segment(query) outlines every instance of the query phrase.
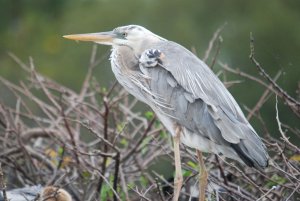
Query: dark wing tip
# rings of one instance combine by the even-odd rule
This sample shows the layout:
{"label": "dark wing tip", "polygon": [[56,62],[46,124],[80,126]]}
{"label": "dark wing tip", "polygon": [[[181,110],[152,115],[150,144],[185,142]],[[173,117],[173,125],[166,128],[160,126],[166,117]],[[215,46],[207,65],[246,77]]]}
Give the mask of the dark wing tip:
{"label": "dark wing tip", "polygon": [[[236,144],[230,143],[231,146],[235,151],[244,163],[250,167],[253,167],[259,170],[261,170],[265,168],[269,165],[269,161],[267,156],[266,159],[267,160],[260,161],[260,162],[253,157],[251,157],[241,148],[241,144]],[[266,153],[261,153],[264,154]]]}
{"label": "dark wing tip", "polygon": [[239,145],[240,144],[234,144],[232,143],[230,144],[231,146],[235,151],[244,163],[250,167],[254,167],[254,163],[253,160],[250,159],[244,152]]}

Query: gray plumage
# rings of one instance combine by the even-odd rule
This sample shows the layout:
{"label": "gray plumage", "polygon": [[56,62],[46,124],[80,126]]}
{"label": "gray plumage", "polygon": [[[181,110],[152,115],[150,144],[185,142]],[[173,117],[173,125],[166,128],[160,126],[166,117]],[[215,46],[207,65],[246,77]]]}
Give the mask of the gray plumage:
{"label": "gray plumage", "polygon": [[[94,40],[90,40],[100,44],[112,45],[111,63],[113,72],[121,85],[130,93],[137,98],[151,107],[171,134],[175,137],[175,125],[181,126],[182,130],[181,141],[190,147],[198,149],[205,152],[210,152],[228,157],[243,162],[252,167],[263,168],[268,165],[268,155],[265,147],[258,135],[249,123],[235,100],[223,84],[207,65],[188,50],[175,42],[169,41],[159,36],[140,26],[134,25],[120,27],[111,32],[99,33],[101,40],[96,39],[97,34],[89,35],[87,34],[65,36],[66,38],[84,40],[88,40],[91,35]],[[103,36],[107,37],[107,35],[111,36],[112,40],[102,40]]]}
{"label": "gray plumage", "polygon": [[[45,200],[52,201],[72,201],[72,197],[71,196],[68,192],[61,188],[50,186],[43,187],[40,185],[34,185],[36,186],[32,186],[21,188],[6,191],[7,199],[10,201],[47,201]],[[0,201],[4,201],[3,193],[1,190],[0,195]]]}
{"label": "gray plumage", "polygon": [[[38,186],[33,186],[16,189],[11,190],[7,191],[7,197],[9,201],[33,201],[37,196],[39,194],[42,192],[43,188],[41,185],[36,185]],[[0,195],[0,201],[4,201],[3,194],[1,190]]]}

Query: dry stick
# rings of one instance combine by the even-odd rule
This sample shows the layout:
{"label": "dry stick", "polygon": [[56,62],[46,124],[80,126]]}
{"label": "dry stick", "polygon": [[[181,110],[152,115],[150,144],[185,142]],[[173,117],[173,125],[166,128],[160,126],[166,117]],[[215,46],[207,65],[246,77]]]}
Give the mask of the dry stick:
{"label": "dry stick", "polygon": [[[29,160],[29,164],[28,163],[24,165],[29,165],[28,167],[31,168],[32,172],[38,172],[38,167],[37,169],[36,162],[35,164],[32,157],[32,153],[30,154],[28,149],[29,147],[30,146],[25,146],[23,141],[22,140],[19,129],[17,130],[14,131],[14,132],[16,135],[18,144],[23,152],[23,153]],[[40,171],[38,175],[40,179],[40,181],[42,181],[42,178],[41,173]],[[36,181],[37,181],[37,178],[32,178]]]}
{"label": "dry stick", "polygon": [[259,171],[255,169],[255,172],[259,174],[263,177],[267,179],[268,181],[272,182],[278,186],[279,185],[286,188],[293,190],[294,188],[290,186],[285,184],[281,184],[280,181],[277,181],[273,179]]}
{"label": "dry stick", "polygon": [[42,108],[40,105],[44,106],[46,108],[53,113],[55,113],[55,108],[45,103],[36,97],[32,94],[31,93],[23,82],[20,83],[21,87],[14,84],[8,81],[1,77],[0,76],[0,81],[17,97],[21,96],[15,92],[18,92],[24,95],[29,98],[35,102]]}
{"label": "dry stick", "polygon": [[[72,128],[73,126],[72,124],[71,125],[69,120],[69,126],[70,126],[70,129],[74,129]],[[47,87],[48,88],[48,85],[46,83],[42,83],[45,84],[45,87]],[[72,114],[72,113],[70,115],[72,115],[77,112],[76,111]],[[38,82],[35,82],[35,84],[39,84]],[[57,97],[53,96],[55,99],[57,99]],[[57,125],[58,127],[61,127],[61,125]],[[53,89],[57,91],[60,91],[60,90]],[[115,179],[115,183],[117,183]],[[115,171],[115,172],[118,172],[118,171]],[[76,94],[74,94],[75,96]],[[67,120],[67,118],[65,118]],[[115,178],[117,178],[117,176]],[[66,114],[66,112],[65,113]],[[65,115],[65,116],[67,116]],[[59,87],[59,86],[58,86]],[[50,88],[49,88],[50,89]],[[51,88],[52,89],[52,88]],[[52,95],[52,94],[51,94]],[[77,97],[77,96],[76,96]],[[76,108],[75,109],[76,109]],[[73,112],[73,111],[72,111]],[[55,117],[56,118],[56,117]],[[72,127],[71,127],[72,126]],[[42,128],[41,128],[42,129]],[[59,129],[58,129],[59,130]],[[72,131],[73,131],[73,130]],[[65,131],[64,131],[65,132]],[[68,146],[68,145],[67,145]],[[126,176],[127,176],[127,175]]]}
{"label": "dry stick", "polygon": [[[114,188],[117,193],[118,191],[117,187],[118,183],[118,177],[120,162],[120,153],[118,152],[115,158],[115,170],[114,175],[113,188]],[[113,200],[116,201],[117,201],[117,197],[115,193],[113,196]]]}
{"label": "dry stick", "polygon": [[[17,164],[16,160],[12,160],[16,158],[11,159],[13,158],[12,157],[4,156],[3,156],[8,162],[3,161],[2,162],[9,166],[14,170],[16,170],[22,174],[22,179],[24,176],[24,179],[29,179],[27,180],[32,182],[33,183],[37,182],[32,178],[32,177],[28,175],[28,172],[26,172],[18,165],[20,164]],[[9,162],[10,162],[11,163],[7,163]]]}
{"label": "dry stick", "polygon": [[72,145],[74,148],[74,153],[73,151],[77,165],[80,166],[80,162],[79,157],[77,151],[78,148],[77,147],[76,142],[74,138],[74,135],[68,122],[65,115],[63,105],[61,106],[61,110],[62,108],[61,112],[63,119],[67,132],[69,135]]}
{"label": "dry stick", "polygon": [[224,28],[227,24],[227,22],[225,22],[221,27],[216,30],[212,38],[209,43],[209,45],[202,60],[203,60],[205,63],[208,58],[212,49],[217,38],[219,37],[220,33]]}
{"label": "dry stick", "polygon": [[286,199],[288,201],[293,195],[297,190],[298,192],[298,190],[300,186],[300,182],[298,185],[291,193]]}
{"label": "dry stick", "polygon": [[149,122],[148,127],[147,127],[142,135],[132,149],[126,153],[126,155],[121,159],[121,163],[127,160],[137,149],[145,138],[149,132],[156,119],[156,117],[153,117],[151,121]]}
{"label": "dry stick", "polygon": [[[70,104],[70,108],[69,106],[64,112],[65,115],[67,115],[72,112],[72,111],[78,107],[78,106],[82,101],[82,99],[78,99],[75,103],[76,104]],[[60,122],[62,119],[63,118],[59,116],[56,120],[57,121],[53,122],[50,128],[52,128],[58,126]]]}
{"label": "dry stick", "polygon": [[[96,156],[109,157],[113,159],[117,157],[117,153],[106,153],[99,150],[96,150],[92,153],[88,153],[81,151],[77,150],[78,154],[86,156]],[[66,149],[73,151],[75,150],[70,147],[66,147]]]}
{"label": "dry stick", "polygon": [[8,52],[9,57],[11,57],[22,69],[28,73],[30,73],[30,68],[24,63],[14,54],[12,52]]}
{"label": "dry stick", "polygon": [[13,116],[11,112],[10,113],[9,108],[7,108],[3,105],[0,102],[0,113],[2,117],[3,115],[3,121],[4,125],[3,128],[5,129],[4,132],[3,141],[4,139],[2,146],[3,149],[6,150],[9,148],[7,147],[11,147],[10,144],[9,139],[11,127],[12,122],[13,123],[11,115],[12,116]]}
{"label": "dry stick", "polygon": [[226,162],[228,161],[221,159],[223,158],[220,158],[223,162],[232,167],[236,170],[250,183],[257,189],[262,193],[265,193],[254,181],[245,174],[245,172],[244,172],[232,163]]}
{"label": "dry stick", "polygon": [[92,54],[91,53],[90,63],[87,74],[86,74],[84,82],[83,82],[81,90],[79,96],[80,100],[81,98],[82,100],[85,95],[89,87],[89,82],[91,78],[93,70],[95,66],[94,64],[95,62],[95,58],[97,51],[97,45],[93,45]]}
{"label": "dry stick", "polygon": [[[57,114],[57,110],[53,107],[45,103],[41,100],[39,99],[31,93],[27,86],[21,80],[20,84],[23,88],[22,90],[24,95],[25,95],[34,102],[38,105],[38,106],[43,112],[50,120],[54,120],[54,118],[55,117],[51,116]],[[25,103],[22,104],[25,105]]]}
{"label": "dry stick", "polygon": [[48,89],[43,83],[43,80],[40,78],[43,76],[38,75],[35,70],[35,66],[34,65],[33,60],[30,56],[30,62],[31,72],[34,76],[36,80],[39,84],[39,85],[42,89],[44,93],[57,109],[57,110],[61,110],[61,107],[60,106],[54,98],[53,96]]}
{"label": "dry stick", "polygon": [[218,182],[220,183],[216,182],[219,180],[217,179],[213,181],[215,183],[219,185],[224,188],[230,192],[235,193],[233,194],[237,195],[242,198],[246,200],[252,201],[256,198],[255,197],[251,195],[251,197],[248,192],[247,192],[248,194],[246,195],[244,195],[239,189],[233,188],[235,187],[225,185],[223,182]]}
{"label": "dry stick", "polygon": [[[249,121],[255,112],[259,111],[260,109],[266,101],[267,100],[266,96],[267,97],[269,93],[272,86],[271,84],[270,84],[258,101],[251,111],[249,112],[247,116],[247,120]],[[280,76],[281,75],[281,71],[279,71],[274,78],[274,81],[278,81],[277,80]]]}
{"label": "dry stick", "polygon": [[224,170],[218,158],[219,157],[216,153],[215,156],[215,158],[217,162],[221,175],[224,181],[224,184],[228,186],[228,182],[224,172]]}
{"label": "dry stick", "polygon": [[[1,118],[0,116],[0,124],[5,130],[7,127],[7,125]],[[0,105],[1,107],[1,102]]]}
{"label": "dry stick", "polygon": [[[241,71],[238,69],[234,69],[230,67],[226,64],[219,61],[218,64],[224,69],[229,72],[240,76],[246,78],[255,82],[265,87],[266,88],[268,88],[268,84],[267,84],[263,81],[253,76]],[[275,93],[276,93],[276,89],[275,91],[272,87],[270,90]]]}
{"label": "dry stick", "polygon": [[[51,111],[51,109],[47,107],[49,106],[47,105],[38,99],[32,94],[28,94],[28,89],[23,87],[25,86],[21,81],[21,86],[22,84],[23,88],[20,87],[15,85],[4,79],[0,77],[0,81],[4,84],[5,84],[5,86],[9,88],[14,95],[19,98],[20,97],[21,97],[17,92],[24,95],[34,101],[43,111],[47,115],[48,115],[45,111],[44,107]],[[22,105],[31,116],[34,117],[33,113],[32,112],[26,104],[22,101]],[[41,126],[41,124],[33,118],[32,118],[37,124],[37,125]],[[22,100],[22,98],[20,99]],[[55,113],[54,111],[53,113]],[[13,124],[12,126],[14,126]]]}
{"label": "dry stick", "polygon": [[147,201],[151,201],[151,200],[143,195],[136,189],[136,191],[134,188],[128,187],[135,192],[135,193],[139,195],[140,198]]}
{"label": "dry stick", "polygon": [[99,138],[110,147],[117,152],[120,152],[119,149],[112,144],[107,140],[102,137],[102,136],[97,133],[98,132],[93,129],[93,128],[86,126],[88,125],[82,124],[80,125],[84,127],[87,129],[93,134],[97,137]]}
{"label": "dry stick", "polygon": [[111,186],[109,181],[104,177],[106,176],[101,174],[101,170],[93,165],[89,162],[84,159],[83,160],[84,162],[93,169],[94,169],[95,171],[96,169],[99,174],[102,179],[103,177],[103,179],[112,190],[112,191],[116,197],[118,199],[116,200],[121,200],[121,199],[118,195],[118,194],[115,189]]}
{"label": "dry stick", "polygon": [[19,116],[20,110],[20,105],[21,101],[20,98],[18,98],[16,104],[16,109],[15,109],[17,114],[15,115],[15,119],[14,124],[17,125],[17,129],[20,129],[18,127],[20,126],[19,122],[20,124],[20,114]]}
{"label": "dry stick", "polygon": [[286,124],[282,123],[281,123],[284,128],[287,129],[294,134],[296,135],[294,136],[298,136],[296,137],[300,138],[300,132],[297,128],[293,128]]}
{"label": "dry stick", "polygon": [[122,165],[119,166],[120,172],[121,185],[126,197],[126,201],[129,201],[130,200],[129,197],[127,186],[124,173],[123,170]]}
{"label": "dry stick", "polygon": [[[108,122],[109,110],[107,97],[105,96],[103,99],[103,103],[105,108],[103,116],[104,124],[104,138],[106,141],[110,141],[108,139]],[[104,175],[105,175],[106,167],[107,157],[105,156],[104,155],[101,167],[101,174]],[[100,195],[101,193],[102,186],[103,180],[103,178],[101,177],[100,176],[99,181],[97,187],[97,193],[98,191]],[[103,151],[105,153],[109,152],[108,151],[108,145],[105,143],[104,142]]]}
{"label": "dry stick", "polygon": [[214,56],[212,60],[212,62],[210,66],[210,67],[212,70],[214,66],[220,51],[222,42],[223,42],[223,40],[221,36],[219,36],[219,39],[217,45],[216,51]]}
{"label": "dry stick", "polygon": [[278,108],[278,99],[276,95],[276,118],[278,126],[278,128],[283,140],[292,147],[296,150],[297,150],[298,153],[300,153],[300,150],[296,145],[292,144],[286,136],[281,127],[281,123],[279,119]]}
{"label": "dry stick", "polygon": [[287,102],[289,106],[295,114],[299,117],[300,115],[300,102],[299,102],[292,97],[277,84],[272,79],[265,71],[257,60],[255,59],[254,54],[255,54],[254,49],[254,39],[252,33],[250,33],[250,55],[249,57],[251,60],[255,65],[268,82],[270,82],[276,91],[278,93],[275,93],[281,96],[279,97],[283,97],[283,99]]}
{"label": "dry stick", "polygon": [[155,187],[154,181],[153,184],[152,184],[145,190],[144,195],[146,195],[149,191]]}
{"label": "dry stick", "polygon": [[[16,131],[15,129],[14,133],[15,133],[17,137],[17,141],[23,151],[24,151],[26,157],[27,156],[31,162],[32,165],[29,166],[28,167],[34,168],[36,172],[37,169],[36,166],[33,165],[34,164],[31,156],[28,152],[24,145],[23,141],[21,139],[20,134],[21,124],[20,120],[19,115],[16,115],[14,123]],[[19,97],[17,100],[16,107],[16,111],[19,112],[20,110],[20,103],[21,101]]]}
{"label": "dry stick", "polygon": [[161,191],[160,186],[158,180],[158,178],[155,178],[156,188],[159,195],[159,199],[160,197],[161,201],[164,201],[165,199]]}
{"label": "dry stick", "polygon": [[266,193],[256,200],[257,201],[261,200],[267,196],[267,195],[271,193],[271,191],[275,190],[276,188],[276,186],[271,186],[273,187],[269,189]]}
{"label": "dry stick", "polygon": [[[87,92],[90,85],[89,83],[92,76],[92,73],[95,66],[94,63],[95,63],[95,59],[97,51],[97,45],[93,45],[90,61],[90,63],[87,74],[86,73],[85,79],[82,85],[82,87],[80,93],[78,97],[79,100],[84,100],[84,98]],[[78,122],[76,125],[77,136],[76,134],[76,140],[79,140],[80,132],[80,125]],[[80,120],[80,116],[78,112],[76,119],[79,121]]]}
{"label": "dry stick", "polygon": [[[279,145],[280,142],[277,141],[275,144],[275,148],[276,146],[279,151],[280,152],[276,154],[279,156],[279,154],[282,158],[286,166],[291,173],[292,175],[294,171],[292,170],[296,170],[298,175],[299,173],[299,171],[292,166],[290,162],[288,162],[288,160],[286,156],[284,155],[284,151]],[[288,144],[285,140],[283,144],[282,142],[282,147],[283,145],[285,150],[286,147],[284,146],[289,145],[291,148],[291,146],[292,145]],[[294,149],[293,151],[295,151]],[[296,175],[295,173],[294,175]]]}
{"label": "dry stick", "polygon": [[[32,59],[30,57],[30,63],[31,67],[29,67],[25,64],[17,57],[12,53],[9,52],[8,54],[22,69],[28,73],[31,73],[35,75],[34,77],[36,78],[37,82],[42,89],[44,89],[40,79],[42,76],[44,82],[45,81],[50,81],[48,80],[50,79],[47,79],[41,75],[37,73],[34,69],[34,67]],[[18,87],[18,86],[12,84],[0,77],[0,80],[6,84],[7,85],[9,84],[10,86],[9,87],[11,90],[11,87],[25,95],[28,95],[26,94],[25,94],[23,89]],[[32,97],[36,99],[34,100],[40,100],[38,99],[32,95],[33,96],[28,96],[26,97],[32,98]],[[40,101],[36,102],[45,104],[44,102]],[[47,95],[49,92],[48,90],[45,94]],[[52,83],[54,81],[50,80]],[[54,100],[53,100],[54,102],[56,101]],[[43,109],[43,107],[40,108]],[[29,91],[28,89],[27,91]]]}
{"label": "dry stick", "polygon": [[0,187],[1,187],[4,200],[4,201],[8,201],[6,190],[6,183],[4,178],[4,174],[2,169],[2,165],[0,161]]}

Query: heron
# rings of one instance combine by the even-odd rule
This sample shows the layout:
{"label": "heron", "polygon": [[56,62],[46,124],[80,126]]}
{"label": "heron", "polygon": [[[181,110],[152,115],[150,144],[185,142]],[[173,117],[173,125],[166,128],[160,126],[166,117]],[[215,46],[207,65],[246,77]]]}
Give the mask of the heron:
{"label": "heron", "polygon": [[204,201],[208,175],[203,161],[202,152],[207,152],[230,158],[255,168],[262,169],[268,166],[269,157],[264,143],[245,117],[241,109],[233,97],[221,81],[205,63],[189,50],[177,43],[164,38],[139,25],[128,25],[119,27],[107,32],[65,35],[65,38],[78,41],[89,41],[104,45],[112,46],[110,58],[112,70],[119,83],[132,95],[152,108],[159,119],[173,137],[175,168],[174,189],[173,200],[177,201],[179,196],[183,181],[181,169],[181,163],[179,146],[181,141],[187,146],[195,149],[198,157],[199,166],[199,184],[200,200]]}
{"label": "heron", "polygon": [[53,186],[48,186],[44,187],[40,185],[34,185],[36,186],[32,186],[21,188],[10,190],[6,192],[6,199],[4,199],[4,197],[3,192],[0,192],[0,201],[7,201],[5,200],[14,201],[27,201],[31,200],[42,201],[72,201],[72,198],[70,194],[65,190],[64,189]]}

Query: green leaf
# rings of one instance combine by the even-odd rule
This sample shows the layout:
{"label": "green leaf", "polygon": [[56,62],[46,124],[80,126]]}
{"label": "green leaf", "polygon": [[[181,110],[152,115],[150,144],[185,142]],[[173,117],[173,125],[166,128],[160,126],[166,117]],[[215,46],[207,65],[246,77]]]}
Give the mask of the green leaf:
{"label": "green leaf", "polygon": [[132,181],[131,183],[128,183],[127,185],[129,189],[131,189],[135,187],[135,185]]}
{"label": "green leaf", "polygon": [[287,181],[287,179],[283,177],[279,176],[276,174],[275,174],[270,178],[274,181],[270,181],[265,185],[269,188],[270,188],[279,184],[285,184]]}
{"label": "green leaf", "polygon": [[63,147],[59,147],[57,151],[60,157],[61,156],[63,156],[61,155],[65,152],[64,151]]}
{"label": "green leaf", "polygon": [[107,91],[106,87],[102,87],[101,91],[104,93],[108,92]]}
{"label": "green leaf", "polygon": [[188,161],[187,164],[188,165],[194,169],[196,169],[197,168],[197,164],[191,161]]}
{"label": "green leaf", "polygon": [[108,191],[109,193],[110,188],[109,187],[106,183],[104,184],[103,182],[104,186],[103,184],[102,187],[100,197],[101,199],[99,200],[108,200],[109,196]]}
{"label": "green leaf", "polygon": [[168,135],[166,131],[165,130],[161,130],[163,131],[160,131],[160,137],[163,139],[165,139],[167,136]]}
{"label": "green leaf", "polygon": [[154,113],[152,111],[149,111],[145,112],[145,117],[149,120],[150,120],[154,117]]}
{"label": "green leaf", "polygon": [[91,177],[91,173],[88,171],[84,171],[83,170],[82,175],[85,179],[89,179]]}
{"label": "green leaf", "polygon": [[127,141],[124,137],[123,140],[122,138],[120,142],[121,144],[122,145],[127,146],[128,144],[128,139]]}
{"label": "green leaf", "polygon": [[192,173],[190,170],[184,170],[183,168],[182,173],[183,171],[183,177],[187,177],[193,174]]}
{"label": "green leaf", "polygon": [[143,187],[147,187],[149,182],[148,181],[144,176],[141,176],[140,179],[141,184]]}
{"label": "green leaf", "polygon": [[126,122],[122,122],[122,123],[117,124],[117,132],[120,132],[118,133],[122,132],[122,131],[124,128],[126,124],[124,123]]}

